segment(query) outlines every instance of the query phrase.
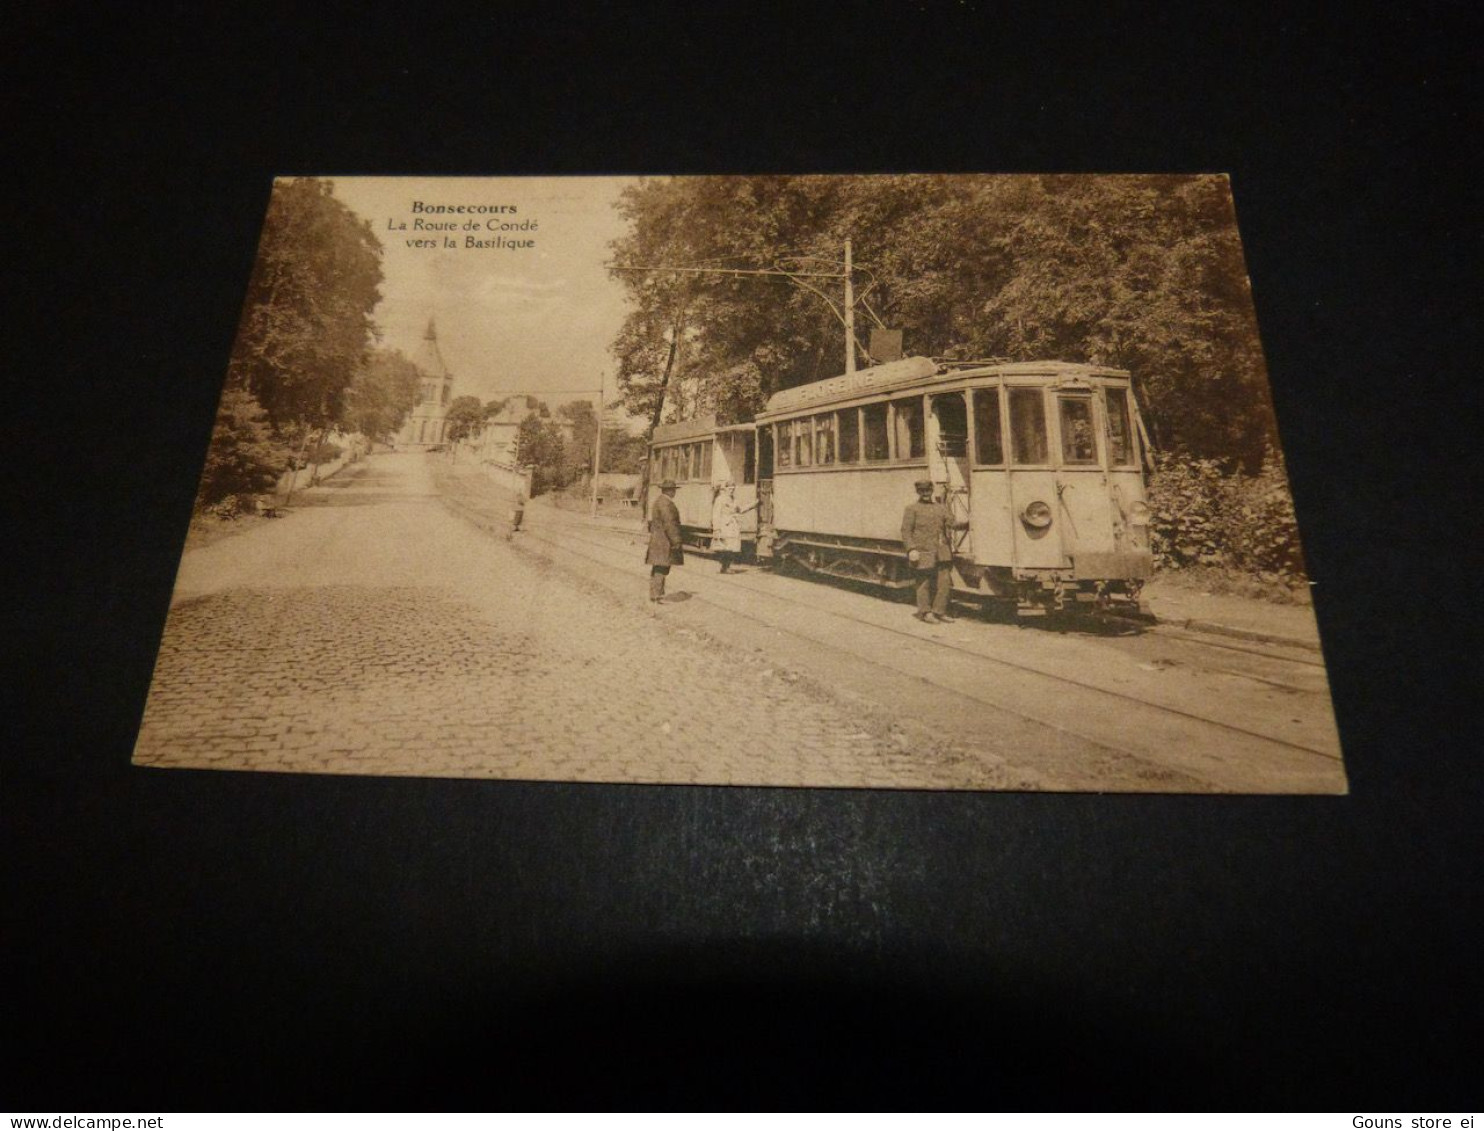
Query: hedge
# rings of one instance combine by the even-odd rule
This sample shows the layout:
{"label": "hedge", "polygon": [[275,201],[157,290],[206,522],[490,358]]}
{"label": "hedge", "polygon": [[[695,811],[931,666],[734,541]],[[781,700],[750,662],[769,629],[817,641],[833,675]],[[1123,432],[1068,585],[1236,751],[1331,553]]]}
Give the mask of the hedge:
{"label": "hedge", "polygon": [[1148,499],[1152,512],[1151,540],[1157,567],[1172,570],[1201,566],[1231,570],[1294,585],[1303,584],[1306,578],[1296,519],[1282,455],[1270,450],[1258,475],[1245,475],[1218,461],[1159,455],[1150,482]]}

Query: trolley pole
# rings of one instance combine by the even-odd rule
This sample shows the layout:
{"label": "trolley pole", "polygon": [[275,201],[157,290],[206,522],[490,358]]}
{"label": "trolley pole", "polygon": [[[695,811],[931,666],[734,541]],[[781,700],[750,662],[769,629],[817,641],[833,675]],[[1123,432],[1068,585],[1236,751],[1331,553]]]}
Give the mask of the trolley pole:
{"label": "trolley pole", "polygon": [[593,459],[591,516],[596,517],[598,513],[599,495],[599,484],[604,408],[603,404],[605,384],[604,375],[600,373],[600,383],[595,414],[596,418],[595,450]]}

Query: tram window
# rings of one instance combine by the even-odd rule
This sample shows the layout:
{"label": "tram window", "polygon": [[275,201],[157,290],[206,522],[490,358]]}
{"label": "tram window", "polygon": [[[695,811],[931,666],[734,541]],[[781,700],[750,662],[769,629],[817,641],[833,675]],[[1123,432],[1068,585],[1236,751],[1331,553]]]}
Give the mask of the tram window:
{"label": "tram window", "polygon": [[709,482],[712,477],[714,443],[710,441],[701,444],[701,475],[702,479]]}
{"label": "tram window", "polygon": [[976,390],[974,394],[974,423],[976,452],[974,456],[979,464],[1004,464],[1004,454],[1001,421],[1000,393],[998,388]]}
{"label": "tram window", "polygon": [[889,459],[889,441],[887,405],[883,403],[866,405],[862,410],[862,415],[864,446],[864,459],[869,462]]}
{"label": "tram window", "polygon": [[796,446],[796,462],[798,467],[807,467],[813,465],[813,433],[812,421],[808,418],[802,418],[794,421],[792,425],[794,430]]}
{"label": "tram window", "polygon": [[1097,449],[1093,418],[1092,400],[1090,396],[1064,396],[1058,398],[1062,461],[1067,464],[1088,465],[1097,463]]}
{"label": "tram window", "polygon": [[840,464],[859,462],[859,418],[857,409],[849,409],[838,413],[838,457]]}
{"label": "tram window", "polygon": [[1039,388],[1020,388],[1010,390],[1010,405],[1012,456],[1014,463],[1025,465],[1044,464],[1049,462],[1049,456],[1043,391]]}
{"label": "tram window", "polygon": [[1128,399],[1129,391],[1121,388],[1107,388],[1107,401],[1108,433],[1111,463],[1116,466],[1128,466],[1135,463],[1135,456]]}
{"label": "tram window", "polygon": [[925,443],[922,401],[919,397],[892,403],[894,427],[894,454],[896,459],[921,459],[925,454]]}
{"label": "tram window", "polygon": [[815,453],[817,462],[820,466],[834,464],[834,414],[828,413],[814,417],[814,429],[816,442]]}
{"label": "tram window", "polygon": [[786,423],[775,425],[776,431],[775,454],[776,468],[789,468],[792,463],[791,425]]}
{"label": "tram window", "polygon": [[756,479],[756,442],[753,434],[748,433],[744,438],[743,470],[742,479],[743,484],[748,485],[753,484]]}

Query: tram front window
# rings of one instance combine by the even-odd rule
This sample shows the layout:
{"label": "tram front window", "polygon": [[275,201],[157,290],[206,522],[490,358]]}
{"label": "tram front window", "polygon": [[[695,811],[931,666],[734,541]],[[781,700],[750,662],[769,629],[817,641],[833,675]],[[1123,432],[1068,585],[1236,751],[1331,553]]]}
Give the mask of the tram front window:
{"label": "tram front window", "polygon": [[1092,398],[1088,396],[1064,396],[1059,398],[1059,419],[1061,438],[1061,455],[1063,464],[1088,465],[1097,464],[1097,448],[1093,422]]}
{"label": "tram front window", "polygon": [[1038,388],[1019,388],[1010,390],[1009,400],[1013,462],[1020,465],[1036,465],[1049,463],[1049,452],[1043,391]]}
{"label": "tram front window", "polygon": [[1109,388],[1107,394],[1108,433],[1111,463],[1116,466],[1128,466],[1134,464],[1135,460],[1127,389]]}
{"label": "tram front window", "polygon": [[976,451],[976,461],[981,464],[1002,464],[1004,460],[1001,426],[1000,394],[997,388],[976,390],[974,394],[974,428]]}

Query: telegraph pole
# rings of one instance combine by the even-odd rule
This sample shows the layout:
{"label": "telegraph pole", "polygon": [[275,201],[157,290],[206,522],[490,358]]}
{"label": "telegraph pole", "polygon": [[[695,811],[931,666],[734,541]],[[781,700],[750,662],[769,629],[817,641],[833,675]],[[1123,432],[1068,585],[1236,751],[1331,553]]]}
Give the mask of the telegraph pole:
{"label": "telegraph pole", "polygon": [[852,245],[847,238],[844,242],[844,311],[845,333],[845,374],[854,374],[856,368],[855,347],[855,304],[853,284]]}
{"label": "telegraph pole", "polygon": [[596,408],[596,425],[595,448],[593,462],[591,516],[596,517],[598,512],[599,494],[599,479],[601,455],[604,408],[605,375],[600,372],[600,385]]}

